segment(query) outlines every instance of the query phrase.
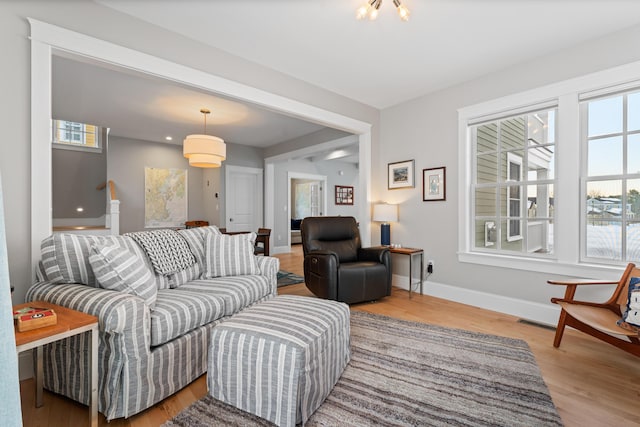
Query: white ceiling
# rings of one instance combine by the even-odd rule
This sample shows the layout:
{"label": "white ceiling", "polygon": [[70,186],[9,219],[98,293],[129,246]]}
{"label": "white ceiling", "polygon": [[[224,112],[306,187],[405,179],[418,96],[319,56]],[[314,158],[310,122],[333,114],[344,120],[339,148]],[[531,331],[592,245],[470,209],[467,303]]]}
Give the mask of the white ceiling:
{"label": "white ceiling", "polygon": [[207,134],[218,136],[229,142],[258,147],[265,147],[289,140],[320,130],[323,126],[288,117],[247,103],[241,103],[234,100],[180,85],[176,83],[126,70],[86,63],[60,56],[54,56],[52,67],[52,107],[54,118],[109,127],[111,135],[157,142],[167,142],[165,136],[173,136],[171,143],[181,145],[184,138],[190,134],[204,133],[204,118],[200,111],[202,107],[212,111],[207,118]]}
{"label": "white ceiling", "polygon": [[634,0],[402,0],[412,13],[410,22],[402,22],[395,12],[392,0],[383,0],[379,19],[373,22],[355,20],[355,10],[365,0],[182,0],[97,0],[102,4],[220,49],[377,108],[383,108],[587,41],[640,23],[640,1]]}

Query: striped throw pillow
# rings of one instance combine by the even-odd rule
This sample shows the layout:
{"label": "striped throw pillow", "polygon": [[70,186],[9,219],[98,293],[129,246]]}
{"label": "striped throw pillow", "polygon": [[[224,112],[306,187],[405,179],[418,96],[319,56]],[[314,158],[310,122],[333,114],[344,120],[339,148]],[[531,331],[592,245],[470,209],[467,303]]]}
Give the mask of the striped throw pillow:
{"label": "striped throw pillow", "polygon": [[640,277],[631,277],[628,290],[628,301],[624,311],[622,317],[626,322],[637,327],[640,327]]}
{"label": "striped throw pillow", "polygon": [[157,296],[157,290],[153,274],[140,257],[125,248],[113,245],[96,245],[91,246],[89,261],[99,286],[105,289],[120,291],[138,296],[143,299],[145,303],[149,308],[153,309]]}
{"label": "striped throw pillow", "polygon": [[215,234],[210,234],[205,237],[205,250],[206,256],[204,278],[259,274],[259,269],[254,252],[255,233],[247,233],[249,234],[227,235],[223,234],[219,235]]}

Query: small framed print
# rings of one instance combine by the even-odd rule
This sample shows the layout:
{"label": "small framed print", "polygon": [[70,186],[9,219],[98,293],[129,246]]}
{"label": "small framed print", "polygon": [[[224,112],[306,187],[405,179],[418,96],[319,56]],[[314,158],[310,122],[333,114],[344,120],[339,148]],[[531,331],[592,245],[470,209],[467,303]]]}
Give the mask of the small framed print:
{"label": "small framed print", "polygon": [[446,200],[446,167],[441,167],[437,168],[423,169],[423,201],[442,201]]}
{"label": "small framed print", "polygon": [[335,185],[335,205],[354,205],[354,187],[350,186],[345,186]]}
{"label": "small framed print", "polygon": [[397,162],[388,164],[388,189],[412,188],[415,187],[415,183],[414,160],[406,160],[408,161]]}

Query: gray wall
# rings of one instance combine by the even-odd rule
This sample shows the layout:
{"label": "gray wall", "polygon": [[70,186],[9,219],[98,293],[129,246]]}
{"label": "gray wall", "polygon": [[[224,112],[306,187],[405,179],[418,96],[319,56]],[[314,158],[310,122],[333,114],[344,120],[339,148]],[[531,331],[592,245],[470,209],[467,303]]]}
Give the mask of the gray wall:
{"label": "gray wall", "polygon": [[203,205],[203,169],[199,168],[189,167],[188,159],[184,158],[182,152],[182,147],[177,145],[120,138],[111,136],[109,143],[107,174],[109,179],[115,182],[117,197],[120,201],[120,232],[124,233],[144,230],[145,207],[144,186],[145,180],[144,175],[145,167],[168,169],[187,169],[188,199],[187,219],[204,219],[205,211]]}
{"label": "gray wall", "polygon": [[[33,276],[30,253],[31,210],[40,208],[30,203],[31,173],[30,164],[30,50],[28,16],[195,68],[245,84],[373,124],[372,139],[372,200],[400,201],[400,222],[392,226],[394,239],[406,245],[425,247],[428,256],[437,260],[433,281],[546,303],[550,294],[543,274],[457,263],[457,108],[640,59],[640,26],[567,50],[384,110],[381,114],[375,109],[232,55],[151,25],[91,2],[51,1],[0,2],[0,35],[4,56],[11,59],[11,65],[4,67],[0,85],[3,101],[0,105],[0,118],[4,136],[0,149],[0,170],[5,178],[5,206],[10,278],[17,288],[13,302],[21,302]],[[447,202],[422,202],[420,195],[421,182],[412,190],[386,191],[386,163],[415,158],[417,178],[424,167],[447,166]],[[378,239],[379,227],[372,227],[374,243]]]}
{"label": "gray wall", "polygon": [[[4,97],[0,106],[0,118],[4,137],[0,147],[0,168],[6,180],[5,198],[10,280],[18,288],[13,298],[14,302],[21,302],[33,276],[30,253],[31,209],[41,208],[30,204],[31,179],[30,160],[30,55],[29,26],[26,18],[30,17],[179,63],[270,92],[370,123],[377,129],[380,111],[349,99],[208,46],[91,2],[33,0],[29,1],[0,1],[0,35],[4,56],[11,59],[11,65],[3,68],[0,90]],[[374,145],[377,137],[377,130],[373,130]]]}
{"label": "gray wall", "polygon": [[[404,245],[425,248],[425,258],[435,260],[435,271],[430,280],[455,286],[547,304],[553,292],[563,292],[546,284],[549,274],[485,266],[458,262],[457,252],[458,232],[458,134],[457,109],[470,105],[633,61],[640,60],[640,26],[605,38],[526,63],[491,75],[383,110],[381,115],[380,158],[374,165],[373,183],[374,199],[400,203],[399,213],[400,221],[392,226],[392,239]],[[443,202],[422,202],[421,173],[423,168],[447,166],[447,200]],[[415,159],[416,173],[416,189],[386,191],[386,162]]]}
{"label": "gray wall", "polygon": [[[53,192],[52,196],[53,218],[98,218],[106,214],[106,193],[109,189],[96,190],[97,186],[106,182],[107,176],[107,149],[103,148],[102,153],[53,148],[52,153],[52,170]],[[77,206],[82,206],[84,210],[80,213],[76,211]]]}

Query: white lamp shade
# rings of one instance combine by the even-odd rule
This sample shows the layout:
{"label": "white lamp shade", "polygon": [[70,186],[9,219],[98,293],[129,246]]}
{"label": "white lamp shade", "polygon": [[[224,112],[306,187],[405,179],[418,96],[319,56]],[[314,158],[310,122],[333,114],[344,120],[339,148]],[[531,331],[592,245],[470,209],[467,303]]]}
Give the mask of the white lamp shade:
{"label": "white lamp shade", "polygon": [[[203,155],[216,157],[220,162],[226,160],[226,145],[222,139],[214,136],[206,135],[188,135],[183,142],[183,155],[190,160],[190,165],[195,166],[190,159],[194,156]],[[202,160],[207,158],[199,158]]]}
{"label": "white lamp shade", "polygon": [[397,205],[389,204],[375,204],[373,211],[373,221],[382,222],[398,222],[398,209]]}
{"label": "white lamp shade", "polygon": [[189,165],[194,167],[207,168],[215,168],[220,167],[223,159],[217,156],[208,154],[192,154],[189,158]]}

